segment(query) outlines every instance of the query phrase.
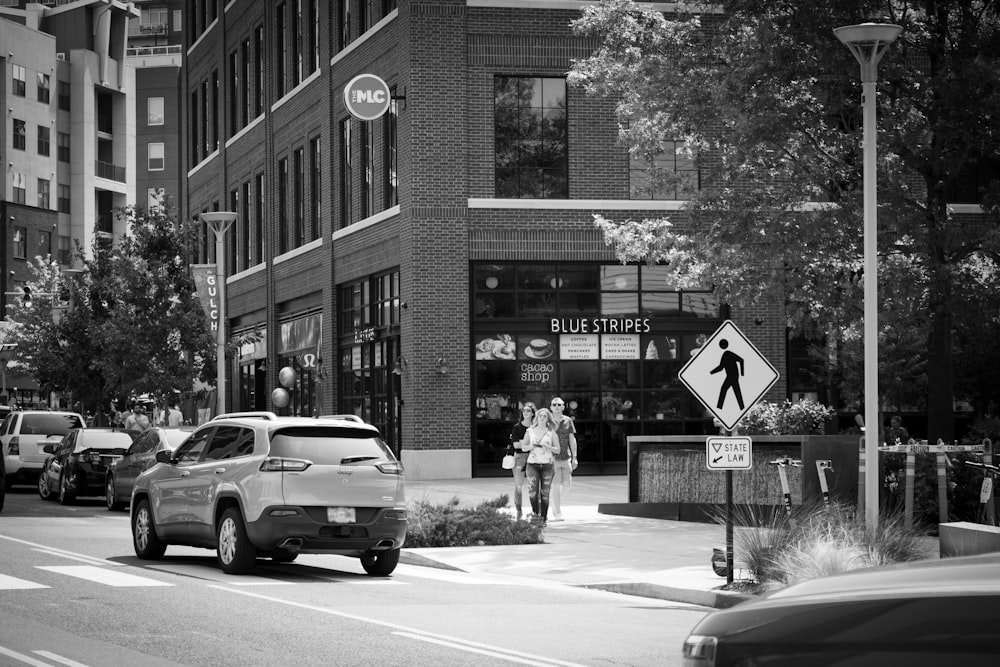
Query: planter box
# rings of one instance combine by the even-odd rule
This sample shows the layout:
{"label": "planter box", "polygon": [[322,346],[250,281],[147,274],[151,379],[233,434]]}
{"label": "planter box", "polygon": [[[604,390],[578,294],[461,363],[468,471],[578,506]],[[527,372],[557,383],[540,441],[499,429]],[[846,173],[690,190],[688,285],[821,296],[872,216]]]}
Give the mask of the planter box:
{"label": "planter box", "polygon": [[[629,504],[602,505],[601,512],[700,521],[707,521],[713,508],[725,507],[726,472],[707,470],[705,447],[706,436],[630,436],[627,445]],[[783,507],[783,494],[777,466],[769,463],[782,457],[802,460],[802,467],[785,466],[793,506],[808,501],[823,502],[816,461],[826,459],[831,461],[832,471],[826,472],[831,501],[856,505],[858,492],[858,462],[859,440],[857,436],[809,436],[750,436],[753,443],[753,463],[751,471],[733,471],[733,499],[735,504],[765,507]]]}

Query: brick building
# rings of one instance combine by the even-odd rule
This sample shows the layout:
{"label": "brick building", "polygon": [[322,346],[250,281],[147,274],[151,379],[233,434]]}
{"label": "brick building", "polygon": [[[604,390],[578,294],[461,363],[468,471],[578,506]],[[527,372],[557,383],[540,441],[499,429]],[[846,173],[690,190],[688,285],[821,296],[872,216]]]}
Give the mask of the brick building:
{"label": "brick building", "polygon": [[[226,237],[227,317],[231,336],[257,335],[231,359],[226,405],[233,410],[272,409],[300,414],[355,413],[381,428],[413,479],[502,475],[499,462],[520,403],[562,396],[577,423],[582,474],[625,472],[625,435],[714,433],[710,419],[678,381],[676,372],[693,351],[728,316],[745,330],[782,375],[767,397],[785,397],[785,339],[779,298],[771,309],[733,313],[707,289],[684,292],[666,283],[657,267],[620,265],[592,222],[594,212],[612,217],[669,215],[683,225],[684,188],[698,188],[698,169],[668,150],[666,166],[684,177],[670,193],[653,189],[616,139],[618,126],[611,105],[565,85],[571,59],[588,56],[594,45],[572,35],[569,26],[586,3],[569,0],[291,0],[278,2],[197,0],[188,3],[184,81],[186,184],[182,209],[191,218],[204,211],[233,210],[239,215]],[[368,122],[350,116],[342,92],[362,72],[384,79],[393,96],[384,115]],[[289,407],[278,409],[271,399],[281,367],[296,369]],[[199,261],[215,260],[207,232]]]}

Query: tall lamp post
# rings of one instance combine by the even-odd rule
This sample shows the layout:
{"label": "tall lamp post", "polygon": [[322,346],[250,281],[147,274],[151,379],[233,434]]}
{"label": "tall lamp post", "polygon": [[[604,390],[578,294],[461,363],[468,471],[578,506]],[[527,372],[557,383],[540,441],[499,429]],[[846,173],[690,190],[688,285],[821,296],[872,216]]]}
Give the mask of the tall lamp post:
{"label": "tall lamp post", "polygon": [[902,31],[902,27],[894,24],[865,23],[834,28],[835,36],[845,44],[860,64],[862,85],[863,119],[864,295],[864,377],[865,413],[865,503],[866,525],[873,531],[877,528],[879,507],[878,447],[879,421],[878,368],[877,235],[876,158],[876,92],[877,66],[888,47]]}
{"label": "tall lamp post", "polygon": [[199,221],[206,223],[215,235],[216,254],[215,271],[219,303],[216,335],[217,371],[217,415],[225,413],[225,326],[226,320],[224,248],[224,240],[226,232],[237,217],[236,212],[219,211],[215,212],[205,212],[198,214]]}

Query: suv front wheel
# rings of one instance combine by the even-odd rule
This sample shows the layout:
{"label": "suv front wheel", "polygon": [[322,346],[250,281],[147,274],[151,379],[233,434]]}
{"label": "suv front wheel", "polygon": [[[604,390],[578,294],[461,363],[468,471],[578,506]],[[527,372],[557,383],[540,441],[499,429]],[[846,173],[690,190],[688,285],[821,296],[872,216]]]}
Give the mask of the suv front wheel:
{"label": "suv front wheel", "polygon": [[397,549],[375,552],[365,555],[360,558],[363,567],[368,575],[382,577],[390,575],[394,570],[399,562],[401,549]]}
{"label": "suv front wheel", "polygon": [[238,508],[230,507],[224,511],[217,529],[217,556],[221,569],[228,574],[243,574],[249,571],[252,567],[256,558],[256,548],[249,542],[241,513]]}

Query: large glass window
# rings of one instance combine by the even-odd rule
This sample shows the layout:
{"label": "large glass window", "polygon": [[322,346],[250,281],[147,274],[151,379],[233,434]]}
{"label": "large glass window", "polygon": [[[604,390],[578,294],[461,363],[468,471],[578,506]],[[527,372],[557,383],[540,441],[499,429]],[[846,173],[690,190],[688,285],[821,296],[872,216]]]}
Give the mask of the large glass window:
{"label": "large glass window", "polygon": [[712,434],[711,418],[676,378],[678,371],[720,322],[720,307],[712,290],[681,290],[668,283],[666,267],[657,266],[583,263],[475,263],[471,265],[473,402],[469,409],[474,421],[476,471],[487,475],[496,474],[512,426],[525,402],[547,405],[553,396],[561,396],[567,404],[566,414],[575,418],[581,462],[585,471],[606,473],[624,471],[627,435]]}
{"label": "large glass window", "polygon": [[378,427],[394,451],[398,456],[400,437],[400,384],[408,370],[408,365],[400,352],[399,331],[401,301],[399,271],[394,271],[371,276],[339,287],[340,329],[338,380],[339,384],[340,412],[355,414]]}
{"label": "large glass window", "polygon": [[565,78],[496,76],[494,92],[495,190],[497,198],[568,198],[568,140]]}

